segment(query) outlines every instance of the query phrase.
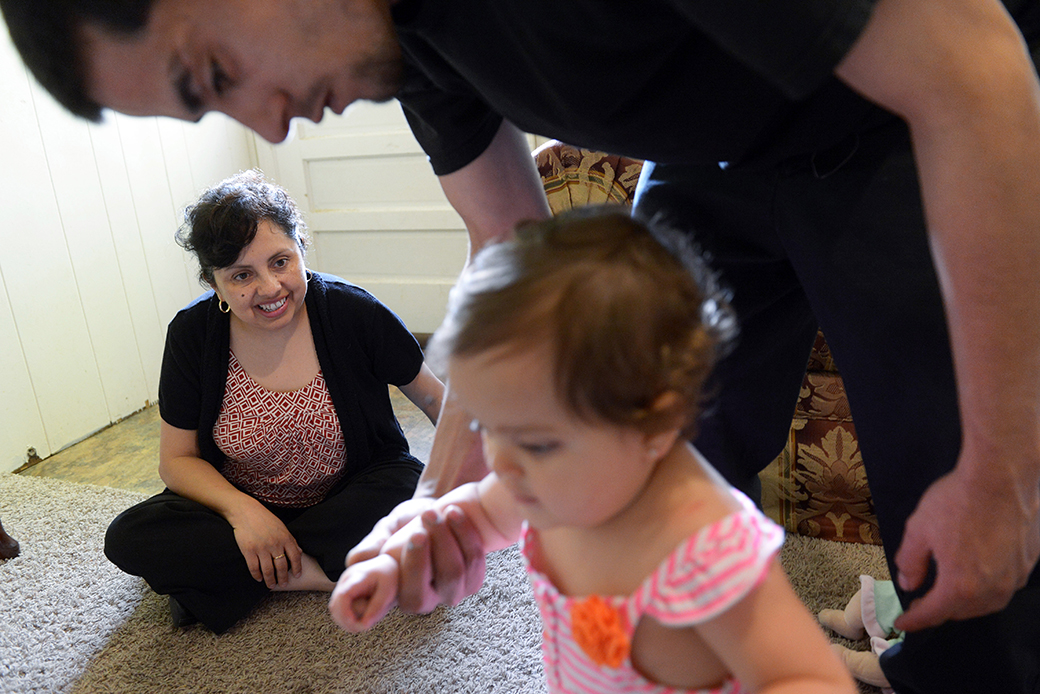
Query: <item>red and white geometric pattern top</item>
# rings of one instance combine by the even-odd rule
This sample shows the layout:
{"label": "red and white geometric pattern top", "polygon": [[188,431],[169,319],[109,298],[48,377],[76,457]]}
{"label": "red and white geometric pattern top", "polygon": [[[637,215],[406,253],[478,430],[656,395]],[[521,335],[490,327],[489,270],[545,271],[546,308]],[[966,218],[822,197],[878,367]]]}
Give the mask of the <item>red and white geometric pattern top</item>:
{"label": "red and white geometric pattern top", "polygon": [[227,380],[220,413],[214,426],[213,438],[227,458],[221,474],[235,485],[256,498],[279,506],[301,508],[317,504],[340,478],[345,468],[346,459],[343,433],[324,379],[320,371],[312,381],[301,389],[289,392],[271,392],[258,384],[244,370],[231,352]]}

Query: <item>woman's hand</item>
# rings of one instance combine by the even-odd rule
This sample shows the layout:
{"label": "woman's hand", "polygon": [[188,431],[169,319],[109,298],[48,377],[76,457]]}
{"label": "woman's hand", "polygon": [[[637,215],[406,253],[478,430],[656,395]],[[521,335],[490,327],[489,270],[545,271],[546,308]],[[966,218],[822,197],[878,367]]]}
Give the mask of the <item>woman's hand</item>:
{"label": "woman's hand", "polygon": [[304,572],[303,553],[285,524],[254,498],[232,485],[211,465],[199,457],[199,438],[195,430],[179,429],[162,420],[159,432],[159,476],[170,490],[198,502],[223,516],[235,531],[235,540],[254,578],[271,588],[289,583],[289,572],[298,579]]}
{"label": "woman's hand", "polygon": [[302,570],[302,551],[284,523],[256,500],[244,494],[242,500],[226,517],[234,531],[235,539],[254,579],[265,583],[270,588],[288,583],[290,570],[295,577],[300,577]]}
{"label": "woman's hand", "polygon": [[233,528],[236,541],[255,580],[265,582],[269,588],[288,583],[290,570],[297,579],[303,574],[302,551],[285,525],[258,501],[235,487],[210,464],[199,457],[196,431],[176,428],[162,420],[160,432],[160,477],[171,491],[200,503],[220,514]]}

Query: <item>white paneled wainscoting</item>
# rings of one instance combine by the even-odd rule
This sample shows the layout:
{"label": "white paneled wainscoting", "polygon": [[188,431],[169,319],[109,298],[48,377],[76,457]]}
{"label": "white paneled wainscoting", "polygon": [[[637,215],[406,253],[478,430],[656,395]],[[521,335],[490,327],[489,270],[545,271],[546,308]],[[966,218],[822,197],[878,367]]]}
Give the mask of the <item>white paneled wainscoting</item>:
{"label": "white paneled wainscoting", "polygon": [[67,115],[30,77],[3,30],[0,34],[0,227],[0,471],[15,470],[28,460],[30,448],[43,458],[136,411],[155,400],[166,325],[176,311],[202,290],[189,259],[173,240],[183,208],[204,186],[256,163],[252,134],[223,116],[211,115],[196,125],[155,118],[132,118],[108,114],[100,126]]}

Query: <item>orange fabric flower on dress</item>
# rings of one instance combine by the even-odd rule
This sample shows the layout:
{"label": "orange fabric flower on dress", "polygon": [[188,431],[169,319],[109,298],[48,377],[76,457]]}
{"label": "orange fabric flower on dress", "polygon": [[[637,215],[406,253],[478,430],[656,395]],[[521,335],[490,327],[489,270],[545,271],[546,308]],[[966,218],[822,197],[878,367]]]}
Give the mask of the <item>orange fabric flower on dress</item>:
{"label": "orange fabric flower on dress", "polygon": [[606,603],[598,596],[594,595],[582,601],[574,603],[571,609],[572,631],[574,639],[595,664],[618,668],[623,664],[630,652],[630,642],[623,625],[621,616],[618,611]]}

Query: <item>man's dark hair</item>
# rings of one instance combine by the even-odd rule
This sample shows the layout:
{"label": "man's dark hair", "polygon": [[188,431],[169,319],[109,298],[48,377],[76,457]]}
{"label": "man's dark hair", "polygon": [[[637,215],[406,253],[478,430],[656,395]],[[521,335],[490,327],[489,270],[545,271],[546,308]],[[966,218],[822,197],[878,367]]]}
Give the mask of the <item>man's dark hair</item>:
{"label": "man's dark hair", "polygon": [[121,33],[131,34],[145,27],[154,0],[0,0],[0,8],[12,39],[23,60],[39,83],[61,104],[75,115],[97,122],[101,120],[102,106],[86,94],[86,62],[79,30],[84,23],[93,23]]}

